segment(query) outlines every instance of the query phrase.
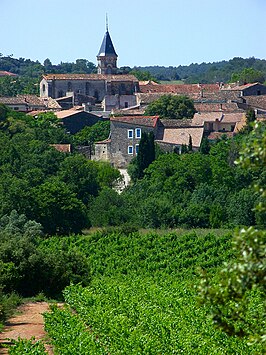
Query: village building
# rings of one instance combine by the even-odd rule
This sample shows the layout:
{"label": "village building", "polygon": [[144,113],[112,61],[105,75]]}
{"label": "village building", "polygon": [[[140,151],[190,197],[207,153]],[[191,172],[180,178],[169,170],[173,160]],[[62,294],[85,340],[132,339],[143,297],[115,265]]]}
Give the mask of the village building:
{"label": "village building", "polygon": [[61,110],[61,106],[54,99],[50,98],[41,98],[35,95],[32,95],[27,94],[23,95],[18,95],[14,97],[0,97],[0,103],[5,105],[10,108],[16,111],[23,112],[28,113],[26,112],[37,111],[52,111]]}
{"label": "village building", "polygon": [[83,108],[79,108],[81,109],[74,109],[64,110],[57,112],[55,112],[55,114],[60,121],[61,123],[68,133],[73,134],[77,133],[79,131],[85,127],[89,126],[89,127],[100,121],[105,120],[100,116],[96,115],[89,112],[84,111]]}
{"label": "village building", "polygon": [[101,106],[101,110],[106,111],[110,111],[113,109],[127,108],[137,104],[137,100],[136,95],[139,91],[139,83],[135,76],[131,75],[123,75],[117,74],[117,56],[107,27],[107,30],[104,37],[97,57],[98,63],[98,74],[48,74],[44,75],[40,83],[40,97],[51,97],[61,102],[64,109],[64,105],[67,101],[67,108],[73,107],[78,102],[79,105],[83,103],[91,107],[90,110],[97,110],[96,106]]}

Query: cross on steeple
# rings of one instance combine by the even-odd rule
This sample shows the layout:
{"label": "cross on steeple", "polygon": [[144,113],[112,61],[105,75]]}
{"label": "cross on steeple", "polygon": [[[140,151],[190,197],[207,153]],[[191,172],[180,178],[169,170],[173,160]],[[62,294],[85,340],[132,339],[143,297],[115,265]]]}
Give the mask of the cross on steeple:
{"label": "cross on steeple", "polygon": [[106,30],[108,33],[108,15],[106,12]]}

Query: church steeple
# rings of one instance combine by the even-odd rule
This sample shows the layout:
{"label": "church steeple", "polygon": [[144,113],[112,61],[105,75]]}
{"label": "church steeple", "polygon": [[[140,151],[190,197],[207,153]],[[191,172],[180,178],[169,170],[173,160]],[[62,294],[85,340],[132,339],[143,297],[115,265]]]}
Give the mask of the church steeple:
{"label": "church steeple", "polygon": [[99,52],[97,56],[98,64],[98,74],[115,74],[117,69],[117,57],[118,57],[116,53],[109,33],[108,26],[108,20],[106,16],[106,32],[101,45]]}

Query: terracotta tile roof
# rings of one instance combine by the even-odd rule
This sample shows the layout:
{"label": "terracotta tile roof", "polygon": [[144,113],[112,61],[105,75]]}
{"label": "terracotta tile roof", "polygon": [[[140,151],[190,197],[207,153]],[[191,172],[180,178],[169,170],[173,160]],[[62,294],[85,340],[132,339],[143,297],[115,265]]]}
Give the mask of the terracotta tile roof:
{"label": "terracotta tile roof", "polygon": [[121,122],[129,124],[131,124],[143,126],[147,126],[154,127],[157,125],[159,118],[159,116],[124,116],[122,117],[112,117],[111,116],[110,121]]}
{"label": "terracotta tile roof", "polygon": [[247,104],[255,108],[259,108],[265,110],[266,110],[266,95],[261,95],[257,96],[245,96],[244,99],[245,99]]}
{"label": "terracotta tile roof", "polygon": [[246,89],[257,85],[261,83],[255,82],[257,83],[250,83],[242,85],[239,85],[233,86],[229,89],[229,87],[227,90],[237,90],[241,91]]}
{"label": "terracotta tile roof", "polygon": [[236,134],[233,132],[212,132],[208,135],[208,139],[212,140],[216,140],[221,138],[221,137],[225,135],[229,138],[231,138]]}
{"label": "terracotta tile roof", "polygon": [[64,153],[71,153],[71,144],[51,144],[49,145],[53,147],[57,150]]}
{"label": "terracotta tile roof", "polygon": [[119,75],[99,74],[45,74],[47,75],[43,75],[43,78],[47,80],[92,80],[119,81],[137,81],[136,77],[133,75]]}
{"label": "terracotta tile roof", "polygon": [[145,93],[168,93],[184,95],[193,94],[201,94],[202,90],[204,92],[212,92],[219,91],[220,89],[220,85],[218,84],[180,84],[174,85],[170,84],[162,85],[161,84],[157,85],[148,84],[146,85],[140,85],[140,92]]}
{"label": "terracotta tile roof", "polygon": [[139,81],[139,85],[149,85],[147,84],[156,85],[161,85],[151,80],[147,80],[149,81]]}
{"label": "terracotta tile roof", "polygon": [[223,102],[219,103],[205,102],[199,103],[201,102],[196,102],[194,103],[195,109],[199,112],[220,112],[218,111],[227,112],[234,112],[236,111],[243,112],[243,109],[242,109],[238,107],[238,103],[234,102],[235,103],[227,103]]}
{"label": "terracotta tile roof", "polygon": [[27,101],[26,103],[25,100],[18,97],[0,97],[0,103],[5,104],[19,105],[23,104],[27,105]]}
{"label": "terracotta tile roof", "polygon": [[23,101],[23,100],[30,105],[37,106],[44,106],[44,102],[43,99],[36,95],[32,95],[27,94],[23,95],[17,95],[17,97]]}
{"label": "terracotta tile roof", "polygon": [[[160,119],[160,124],[166,128],[182,128],[180,127],[186,128],[190,127],[195,126],[195,124],[192,119]],[[198,126],[197,122],[196,125],[197,126]]]}
{"label": "terracotta tile roof", "polygon": [[203,113],[195,113],[194,117],[193,118],[193,124],[198,125],[198,124],[202,124],[205,122],[210,122],[221,121],[222,117],[223,117],[223,113],[221,112],[205,112]]}
{"label": "terracotta tile roof", "polygon": [[92,115],[92,114],[82,110],[81,109],[77,109],[73,108],[73,109],[58,111],[59,112],[55,112],[55,114],[59,119],[63,119],[80,113],[83,112],[89,116]]}
{"label": "terracotta tile roof", "polygon": [[165,128],[163,134],[163,139],[159,141],[165,143],[181,145],[183,144],[188,146],[189,142],[190,135],[192,139],[192,143],[193,147],[197,147],[198,148],[200,146],[203,135],[204,128],[202,127],[186,128],[178,127],[180,128],[177,127],[173,128]]}
{"label": "terracotta tile roof", "polygon": [[0,76],[10,76],[15,77],[18,75],[11,72],[5,71],[4,71],[0,71]]}
{"label": "terracotta tile roof", "polygon": [[226,123],[234,123],[239,122],[244,120],[245,122],[245,113],[224,113],[222,118],[221,121],[221,122]]}
{"label": "terracotta tile roof", "polygon": [[62,108],[58,102],[54,99],[50,97],[46,98],[41,98],[43,102],[47,107],[47,108],[52,109],[62,109]]}
{"label": "terracotta tile roof", "polygon": [[111,143],[111,139],[105,139],[107,140],[99,141],[98,141],[93,144],[106,144]]}

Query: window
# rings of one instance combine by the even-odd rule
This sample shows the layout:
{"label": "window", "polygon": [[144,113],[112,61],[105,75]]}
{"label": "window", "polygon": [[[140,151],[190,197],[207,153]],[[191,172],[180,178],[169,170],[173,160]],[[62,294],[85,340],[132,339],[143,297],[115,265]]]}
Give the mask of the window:
{"label": "window", "polygon": [[44,85],[43,83],[42,88],[43,93],[45,93],[46,89],[45,91],[45,83]]}
{"label": "window", "polygon": [[135,130],[135,134],[136,138],[141,138],[141,128],[136,128]]}
{"label": "window", "polygon": [[136,144],[135,149],[135,153],[138,154],[139,148],[139,144]]}
{"label": "window", "polygon": [[129,155],[133,155],[133,146],[128,146],[128,153]]}
{"label": "window", "polygon": [[129,129],[128,132],[128,138],[133,138],[133,129]]}
{"label": "window", "polygon": [[125,104],[125,108],[128,108],[129,107],[128,102],[125,102],[124,106]]}
{"label": "window", "polygon": [[72,83],[70,82],[68,82],[68,92],[71,92],[72,90]]}

